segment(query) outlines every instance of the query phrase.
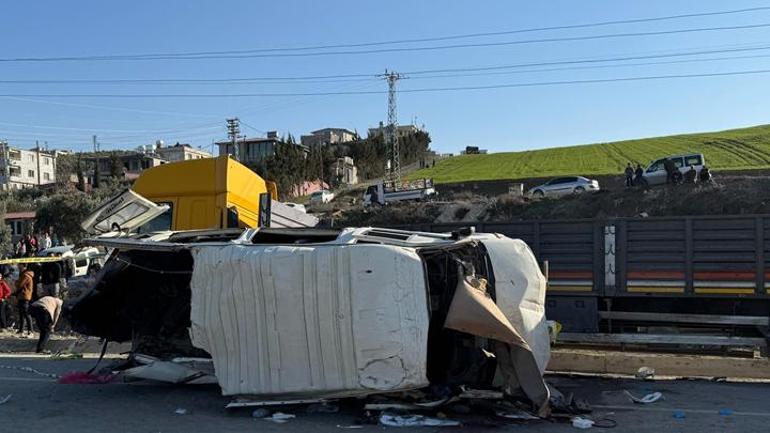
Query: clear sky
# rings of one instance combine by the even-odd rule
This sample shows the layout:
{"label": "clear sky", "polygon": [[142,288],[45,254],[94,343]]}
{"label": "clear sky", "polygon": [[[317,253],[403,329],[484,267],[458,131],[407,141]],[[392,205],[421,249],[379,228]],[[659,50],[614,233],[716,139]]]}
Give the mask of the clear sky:
{"label": "clear sky", "polygon": [[[246,123],[241,130],[251,137],[271,130],[298,135],[324,127],[343,127],[364,132],[386,118],[387,96],[383,92],[363,95],[134,98],[56,97],[52,94],[240,94],[386,91],[386,83],[373,77],[386,69],[408,72],[399,89],[437,88],[758,70],[770,69],[770,26],[745,29],[414,51],[294,57],[256,57],[221,59],[0,62],[0,106],[0,138],[7,138],[12,146],[32,147],[37,139],[52,147],[82,150],[90,148],[91,134],[97,134],[103,148],[131,148],[163,138],[167,143],[186,142],[206,148],[226,135],[224,118],[237,115]],[[517,1],[365,1],[361,0],[207,1],[173,0],[91,1],[5,1],[1,9],[0,59],[244,50],[346,44],[426,38],[770,6],[770,2],[750,1],[601,0]],[[399,122],[424,124],[433,137],[433,149],[453,153],[471,144],[494,151],[510,151],[686,132],[717,130],[770,122],[770,74],[745,75],[399,94]],[[770,10],[747,13],[391,45],[335,49],[341,51],[464,44],[482,44],[595,35],[770,24]],[[617,62],[494,70],[497,74],[438,77],[434,74],[408,74],[415,71],[676,54],[735,49],[740,51]],[[15,80],[217,79],[228,78],[333,76],[363,73],[362,78],[307,81],[171,83],[6,83]]]}

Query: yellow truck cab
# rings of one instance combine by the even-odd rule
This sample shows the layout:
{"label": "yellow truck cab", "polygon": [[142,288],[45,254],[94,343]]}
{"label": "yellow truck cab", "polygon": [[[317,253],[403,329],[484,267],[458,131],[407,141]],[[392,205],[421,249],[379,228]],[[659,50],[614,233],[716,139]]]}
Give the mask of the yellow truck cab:
{"label": "yellow truck cab", "polygon": [[118,235],[136,231],[140,233],[215,229],[272,227],[277,228],[302,228],[315,227],[320,223],[318,218],[277,201],[277,189],[274,183],[263,179],[245,166],[227,156],[221,156],[216,158],[190,160],[166,164],[146,170],[139,177],[132,188],[101,204],[97,210],[82,222],[81,227],[90,234]]}
{"label": "yellow truck cab", "polygon": [[169,206],[167,210],[141,227],[141,232],[147,232],[166,230],[184,230],[226,228],[252,228],[258,226],[261,193],[269,193],[272,199],[277,199],[277,189],[273,182],[266,181],[248,168],[228,156],[221,156],[214,158],[200,159],[177,162],[163,165],[145,170],[135,182],[131,190],[156,204]]}

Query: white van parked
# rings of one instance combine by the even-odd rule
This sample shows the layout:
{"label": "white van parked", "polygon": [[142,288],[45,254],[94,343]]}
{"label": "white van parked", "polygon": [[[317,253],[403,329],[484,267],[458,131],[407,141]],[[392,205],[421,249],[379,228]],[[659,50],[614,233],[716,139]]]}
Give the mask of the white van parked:
{"label": "white van parked", "polygon": [[665,157],[651,162],[645,170],[643,176],[648,185],[656,185],[665,184],[667,179],[667,174],[664,166],[665,160],[672,160],[679,171],[683,175],[693,166],[699,175],[705,164],[705,159],[703,154],[697,153],[688,154]]}

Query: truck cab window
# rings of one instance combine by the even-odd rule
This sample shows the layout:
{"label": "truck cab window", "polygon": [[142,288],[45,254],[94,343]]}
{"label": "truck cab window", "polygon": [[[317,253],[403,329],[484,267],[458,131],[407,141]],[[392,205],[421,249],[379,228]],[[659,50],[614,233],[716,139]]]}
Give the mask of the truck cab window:
{"label": "truck cab window", "polygon": [[171,230],[173,218],[173,203],[167,202],[161,202],[156,204],[169,206],[169,209],[136,229],[137,233],[147,233]]}

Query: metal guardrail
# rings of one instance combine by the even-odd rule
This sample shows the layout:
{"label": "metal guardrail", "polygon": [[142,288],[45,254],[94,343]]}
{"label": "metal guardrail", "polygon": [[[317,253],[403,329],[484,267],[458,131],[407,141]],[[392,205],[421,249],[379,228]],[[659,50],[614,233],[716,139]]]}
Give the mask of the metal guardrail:
{"label": "metal guardrail", "polygon": [[[550,270],[549,293],[611,297],[618,296],[728,297],[767,298],[770,287],[770,215],[741,215],[737,216],[706,216],[556,220],[498,222],[486,222],[474,224],[478,232],[496,232],[526,241],[540,262],[549,261]],[[467,222],[466,223],[420,224],[400,228],[425,231],[449,231],[468,226]]]}

